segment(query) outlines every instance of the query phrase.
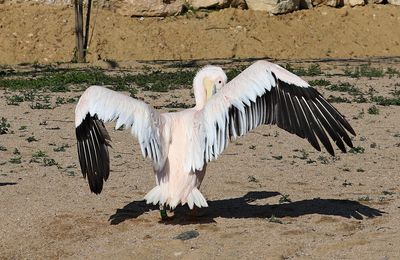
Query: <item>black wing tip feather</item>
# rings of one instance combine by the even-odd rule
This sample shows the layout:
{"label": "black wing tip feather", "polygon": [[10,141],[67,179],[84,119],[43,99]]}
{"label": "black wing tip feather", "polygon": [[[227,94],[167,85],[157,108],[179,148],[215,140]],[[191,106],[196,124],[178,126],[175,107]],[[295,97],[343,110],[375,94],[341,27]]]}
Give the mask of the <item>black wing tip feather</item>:
{"label": "black wing tip feather", "polygon": [[[356,136],[355,131],[343,115],[334,107],[325,100],[318,90],[311,87],[303,87],[284,82],[277,77],[274,72],[271,72],[276,84],[270,90],[266,92],[262,98],[266,102],[271,103],[271,105],[267,105],[265,113],[269,115],[263,123],[270,124],[276,124],[280,127],[307,140],[316,150],[321,151],[321,149],[318,141],[320,141],[330,155],[335,156],[335,152],[329,139],[328,134],[342,152],[347,153],[345,143],[352,149],[353,145],[348,133]],[[277,111],[267,111],[272,109]],[[321,103],[317,103],[318,99]]]}
{"label": "black wing tip feather", "polygon": [[78,154],[80,164],[83,177],[87,177],[89,186],[91,191],[96,194],[100,194],[102,190],[104,181],[108,179],[110,169],[109,168],[109,158],[108,149],[110,138],[106,129],[102,121],[98,119],[97,115],[92,116],[88,113],[85,118],[77,128],[76,126],[76,131]]}

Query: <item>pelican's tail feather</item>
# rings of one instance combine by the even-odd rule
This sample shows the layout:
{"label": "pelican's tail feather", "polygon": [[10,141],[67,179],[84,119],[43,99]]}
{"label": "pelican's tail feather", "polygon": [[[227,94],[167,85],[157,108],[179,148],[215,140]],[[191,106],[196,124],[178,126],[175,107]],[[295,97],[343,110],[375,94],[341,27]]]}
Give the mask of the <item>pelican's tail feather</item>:
{"label": "pelican's tail feather", "polygon": [[168,198],[163,194],[162,187],[158,185],[151,190],[147,194],[144,198],[145,199],[147,204],[154,204],[152,205],[160,204],[164,205],[165,203],[171,207],[173,209],[180,203],[183,205],[187,203],[190,209],[193,209],[194,205],[195,205],[200,208],[203,207],[208,207],[207,201],[206,200],[199,190],[195,187],[194,187],[185,200],[180,197]]}
{"label": "pelican's tail feather", "polygon": [[187,202],[190,209],[193,209],[194,204],[195,205],[200,208],[203,207],[208,207],[207,201],[206,200],[199,190],[196,187],[192,189],[187,198]]}
{"label": "pelican's tail feather", "polygon": [[153,188],[153,189],[148,192],[144,198],[145,199],[147,204],[151,204],[155,205],[159,203],[161,198],[161,187],[158,185]]}

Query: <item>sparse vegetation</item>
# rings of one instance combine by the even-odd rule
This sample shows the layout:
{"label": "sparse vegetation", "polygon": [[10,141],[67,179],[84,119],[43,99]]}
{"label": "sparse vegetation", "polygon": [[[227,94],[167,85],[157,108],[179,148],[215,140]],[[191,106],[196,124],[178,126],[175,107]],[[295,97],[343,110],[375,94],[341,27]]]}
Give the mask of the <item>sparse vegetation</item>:
{"label": "sparse vegetation", "polygon": [[374,105],[368,108],[368,113],[374,115],[378,115],[379,113],[379,109]]}
{"label": "sparse vegetation", "polygon": [[312,86],[327,86],[331,85],[331,82],[327,80],[323,79],[316,79],[318,80],[313,80],[309,81],[309,84]]}
{"label": "sparse vegetation", "polygon": [[300,151],[301,154],[299,158],[298,156],[299,159],[304,160],[308,159],[309,154],[306,150],[302,149]]}
{"label": "sparse vegetation", "polygon": [[390,76],[388,77],[391,78],[395,76],[396,74],[398,78],[399,76],[400,78],[400,71],[394,68],[389,67],[388,69],[387,67],[386,74]]}
{"label": "sparse vegetation", "polygon": [[358,201],[362,201],[366,202],[367,201],[371,201],[371,199],[367,194],[366,196],[362,196],[358,198]]}
{"label": "sparse vegetation", "polygon": [[254,150],[256,150],[256,145],[251,145],[250,144],[249,149]]}
{"label": "sparse vegetation", "polygon": [[47,167],[57,165],[58,167],[58,164],[54,159],[50,158],[43,158],[43,166]]}
{"label": "sparse vegetation", "polygon": [[287,65],[283,66],[284,68],[293,73],[299,76],[318,76],[323,74],[321,69],[319,65],[317,64],[310,64],[307,69],[305,69],[301,67],[296,67],[290,64],[285,64]]}
{"label": "sparse vegetation", "polygon": [[184,109],[193,107],[191,106],[193,105],[183,103],[181,102],[174,101],[170,103],[169,103],[166,105],[164,106],[167,108],[182,108]]}
{"label": "sparse vegetation", "polygon": [[24,101],[24,97],[22,95],[18,95],[17,94],[10,96],[6,96],[7,104],[10,105],[14,105],[18,106],[20,103]]}
{"label": "sparse vegetation", "polygon": [[256,179],[256,177],[252,175],[250,175],[249,177],[248,175],[248,180],[249,182],[253,182],[258,183],[259,181],[260,180]]}
{"label": "sparse vegetation", "polygon": [[21,164],[21,157],[19,156],[15,157],[10,158],[9,162],[13,164]]}
{"label": "sparse vegetation", "polygon": [[25,139],[30,143],[31,142],[36,142],[39,140],[35,138],[37,137],[33,136],[31,136]]}
{"label": "sparse vegetation", "polygon": [[361,154],[365,152],[365,148],[364,148],[360,146],[358,146],[351,148],[349,151],[349,153],[357,154]]}
{"label": "sparse vegetation", "polygon": [[67,98],[67,99],[63,97],[57,97],[56,100],[56,105],[66,104],[71,103],[75,103],[77,101],[76,98]]}
{"label": "sparse vegetation", "polygon": [[9,133],[9,128],[11,127],[10,122],[9,124],[7,118],[1,117],[0,124],[0,135],[1,135]]}
{"label": "sparse vegetation", "polygon": [[69,148],[71,146],[67,144],[63,144],[60,146],[58,146],[54,148],[53,147],[53,151],[58,152],[65,152],[65,148]]}
{"label": "sparse vegetation", "polygon": [[330,95],[327,99],[328,102],[335,103],[351,103],[351,100],[347,99],[349,98],[343,97]]}
{"label": "sparse vegetation", "polygon": [[38,151],[33,154],[32,153],[32,157],[37,158],[47,157],[47,154],[43,151],[40,150]]}
{"label": "sparse vegetation", "polygon": [[289,199],[290,195],[286,194],[284,194],[280,197],[279,202],[279,204],[289,203],[292,202],[290,198]]}
{"label": "sparse vegetation", "polygon": [[325,156],[319,155],[321,156],[318,156],[317,160],[318,160],[323,164],[328,164],[329,163],[329,159]]}
{"label": "sparse vegetation", "polygon": [[0,79],[0,88],[12,90],[47,90],[53,92],[65,92],[70,91],[70,85],[106,85],[111,86],[118,90],[124,90],[129,91],[131,95],[135,95],[136,89],[130,85],[136,85],[146,90],[150,91],[165,92],[171,89],[178,88],[184,86],[190,86],[195,74],[195,70],[182,70],[175,72],[168,72],[156,71],[140,74],[132,75],[134,74],[109,75],[98,69],[91,69],[62,71],[60,72],[48,71],[33,77],[22,77],[23,75],[16,77]]}
{"label": "sparse vegetation", "polygon": [[268,220],[269,220],[269,222],[281,224],[283,224],[283,222],[279,219],[276,217],[274,216],[276,215],[272,215]]}
{"label": "sparse vegetation", "polygon": [[360,89],[359,89],[347,82],[341,82],[341,83],[328,86],[329,87],[325,88],[331,91],[345,92],[351,95],[360,95],[361,93]]}
{"label": "sparse vegetation", "polygon": [[396,106],[400,106],[400,97],[392,98],[385,97],[381,96],[373,96],[371,99],[372,102],[376,102],[376,104],[384,106],[394,105]]}
{"label": "sparse vegetation", "polygon": [[371,65],[369,64],[363,64],[357,67],[354,67],[354,69],[349,68],[351,67],[346,67],[344,71],[345,75],[353,78],[366,77],[372,78],[375,77],[383,77],[385,74],[383,70],[379,68],[371,67]]}

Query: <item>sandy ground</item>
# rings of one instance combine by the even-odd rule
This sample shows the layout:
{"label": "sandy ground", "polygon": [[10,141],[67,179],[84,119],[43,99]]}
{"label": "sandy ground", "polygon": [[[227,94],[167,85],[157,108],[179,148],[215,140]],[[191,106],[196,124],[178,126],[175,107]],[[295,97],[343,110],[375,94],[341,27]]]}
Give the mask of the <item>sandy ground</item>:
{"label": "sandy ground", "polygon": [[[91,194],[86,181],[81,176],[77,158],[73,118],[75,104],[64,104],[49,110],[30,109],[30,102],[23,102],[18,106],[8,105],[5,97],[13,94],[0,89],[0,115],[8,119],[12,133],[0,135],[0,145],[7,151],[0,151],[0,258],[7,259],[67,258],[76,259],[262,259],[398,259],[400,255],[400,185],[399,181],[400,111],[399,106],[378,106],[379,114],[368,114],[371,103],[335,103],[339,110],[346,115],[357,133],[353,145],[365,148],[365,153],[337,153],[337,157],[330,157],[328,153],[315,151],[308,143],[275,127],[263,126],[232,143],[219,159],[209,164],[201,190],[209,202],[209,208],[199,210],[197,217],[190,216],[186,206],[177,208],[173,220],[160,222],[158,209],[144,204],[143,197],[155,184],[150,162],[142,159],[137,142],[127,132],[113,130],[113,124],[108,125],[112,140],[111,159],[112,172],[101,195]],[[372,87],[378,95],[387,96],[400,85],[400,76],[375,78],[348,78],[343,75],[344,63],[321,63],[324,72],[333,76],[304,77],[308,80],[327,79],[332,83],[348,82],[366,93]],[[155,107],[175,101],[193,104],[189,89],[179,89],[168,93],[140,92],[139,96]],[[398,60],[379,60],[372,63],[374,67],[400,69]],[[183,241],[175,238],[180,233],[192,230],[198,231],[199,237]],[[49,159],[54,159],[58,165],[45,166],[42,158],[33,158],[38,151],[44,151]],[[52,103],[58,97],[79,97],[80,92],[49,93]],[[325,96],[342,94],[317,87]],[[284,195],[289,195],[290,203],[280,203]],[[19,158],[22,162],[12,163],[12,158]],[[38,140],[31,142],[26,139],[33,136]],[[55,151],[64,145],[65,151]],[[351,63],[350,68],[358,65]]]}
{"label": "sandy ground", "polygon": [[[304,10],[281,16],[271,17],[263,12],[255,12],[244,10],[226,9],[209,13],[199,12],[176,17],[161,18],[137,18],[123,17],[106,10],[93,10],[94,33],[90,43],[88,60],[93,63],[99,60],[131,61],[136,60],[158,60],[236,58],[261,58],[289,59],[369,57],[384,56],[400,56],[400,7],[392,5],[367,5],[369,6],[352,8],[346,7],[338,9],[327,7],[316,8],[312,10]],[[0,5],[0,64],[32,63],[67,62],[72,60],[75,45],[74,30],[74,15],[72,7],[24,5],[14,6]]]}

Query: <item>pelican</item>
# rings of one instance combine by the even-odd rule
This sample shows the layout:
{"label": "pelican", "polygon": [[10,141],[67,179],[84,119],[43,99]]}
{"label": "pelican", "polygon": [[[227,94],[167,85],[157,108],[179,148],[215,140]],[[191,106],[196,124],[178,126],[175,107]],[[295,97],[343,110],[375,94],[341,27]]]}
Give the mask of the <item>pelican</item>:
{"label": "pelican", "polygon": [[228,83],[226,75],[219,66],[206,66],[198,71],[193,81],[193,88],[196,103],[194,107],[179,112],[169,113],[160,113],[144,102],[99,86],[91,86],[81,96],[75,109],[75,120],[78,155],[83,177],[87,179],[91,191],[98,195],[102,190],[104,181],[108,180],[110,168],[108,148],[111,139],[103,123],[116,120],[116,129],[125,126],[138,139],[143,157],[152,159],[156,185],[145,197],[146,203],[159,204],[162,219],[166,217],[166,208],[174,209],[178,204],[187,205],[191,209],[209,206],[199,189],[206,172],[207,163],[218,158],[230,141],[244,135],[258,126],[264,124],[274,125],[307,140],[316,150],[321,151],[320,142],[331,155],[335,154],[330,138],[342,152],[346,153],[346,146],[353,147],[349,134],[355,135],[354,130],[342,114],[324,99],[320,93],[299,77],[276,64],[262,60],[254,63]]}

